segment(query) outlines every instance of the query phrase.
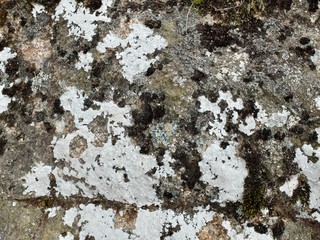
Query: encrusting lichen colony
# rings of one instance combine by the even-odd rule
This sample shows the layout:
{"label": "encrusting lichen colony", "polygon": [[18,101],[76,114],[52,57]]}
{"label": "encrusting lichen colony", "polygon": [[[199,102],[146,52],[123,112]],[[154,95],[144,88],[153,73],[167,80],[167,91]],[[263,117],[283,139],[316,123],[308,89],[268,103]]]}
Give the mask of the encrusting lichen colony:
{"label": "encrusting lichen colony", "polygon": [[[309,87],[307,96],[303,96],[304,83],[294,78],[297,74],[318,81],[317,51],[305,47],[287,48],[285,44],[291,44],[298,33],[284,27],[284,23],[273,18],[262,22],[249,14],[262,12],[270,6],[262,1],[243,1],[250,6],[245,15],[253,23],[250,29],[241,20],[236,27],[218,24],[218,19],[208,21],[209,16],[197,15],[206,12],[204,5],[207,1],[158,1],[152,4],[147,1],[116,1],[112,0],[90,1],[60,0],[48,5],[44,1],[26,2],[31,10],[24,26],[18,29],[16,40],[2,41],[10,30],[0,30],[1,49],[0,54],[0,114],[2,123],[18,115],[16,125],[5,124],[0,131],[0,158],[10,154],[7,142],[19,141],[10,136],[30,112],[29,121],[21,124],[24,137],[20,141],[31,138],[34,131],[45,132],[42,140],[33,138],[35,146],[31,159],[16,181],[20,188],[9,199],[13,201],[12,211],[22,204],[40,209],[48,222],[55,222],[59,228],[52,230],[44,228],[41,237],[51,235],[52,239],[233,239],[289,239],[291,233],[285,231],[285,222],[289,230],[294,218],[319,225],[320,218],[319,165],[320,128],[317,119],[320,109],[319,90]],[[196,30],[195,35],[185,32],[185,16],[171,16],[174,11],[188,13],[189,27]],[[14,21],[14,12],[20,7],[13,4],[6,17],[7,21]],[[236,11],[241,18],[240,3],[233,8],[227,7],[222,11]],[[209,2],[208,9],[217,13],[221,4],[219,0],[216,8]],[[18,70],[29,63],[32,74]],[[0,239],[10,238],[0,227]],[[305,236],[314,236],[316,230],[310,228]],[[297,96],[283,95],[292,88]],[[300,111],[298,106],[304,104],[307,111]],[[299,53],[300,68],[296,67],[296,60]],[[295,1],[291,1],[291,9],[295,10]],[[35,149],[46,149],[43,154]],[[314,46],[320,47],[314,38]],[[199,8],[190,11],[190,6]]]}

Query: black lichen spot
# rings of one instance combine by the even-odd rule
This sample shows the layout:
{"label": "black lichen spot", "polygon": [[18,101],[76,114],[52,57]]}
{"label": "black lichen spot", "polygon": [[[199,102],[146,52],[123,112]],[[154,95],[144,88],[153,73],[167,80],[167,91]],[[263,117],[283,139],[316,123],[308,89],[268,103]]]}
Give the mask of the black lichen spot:
{"label": "black lichen spot", "polygon": [[278,6],[280,10],[288,10],[286,11],[290,10],[292,4],[292,0],[277,0],[277,6]]}
{"label": "black lichen spot", "polygon": [[157,69],[152,66],[150,66],[147,70],[145,74],[145,76],[151,76],[155,71]]}
{"label": "black lichen spot", "polygon": [[224,149],[228,148],[226,147],[230,145],[229,142],[225,141],[223,141],[220,143],[220,147],[223,149]]}
{"label": "black lichen spot", "polygon": [[308,11],[313,13],[317,11],[318,9],[318,0],[308,0],[308,2],[309,6]]}
{"label": "black lichen spot", "polygon": [[261,140],[266,141],[270,139],[272,134],[272,131],[270,129],[266,128],[261,128],[263,129],[259,129],[254,135],[254,138],[257,140]]}
{"label": "black lichen spot", "polygon": [[309,134],[308,138],[308,142],[311,143],[317,143],[318,141],[318,133],[315,131],[314,131],[310,134]]}
{"label": "black lichen spot", "polygon": [[266,234],[268,231],[268,227],[262,224],[263,223],[258,223],[258,224],[254,226],[255,233],[256,232],[262,234]]}
{"label": "black lichen spot", "polygon": [[309,45],[307,45],[302,47],[298,47],[292,48],[290,46],[289,50],[294,52],[296,55],[296,56],[301,58],[305,61],[306,61],[312,71],[313,69],[314,71],[315,67],[313,63],[310,58],[311,56],[315,54],[315,51],[313,47]]}
{"label": "black lichen spot", "polygon": [[303,111],[301,114],[300,120],[299,123],[301,124],[305,124],[303,125],[309,124],[310,120],[310,115],[307,111]]}
{"label": "black lichen spot", "polygon": [[154,115],[154,118],[155,120],[160,119],[165,115],[165,107],[162,105],[154,107],[153,111]]}
{"label": "black lichen spot", "polygon": [[209,52],[213,52],[214,49],[220,47],[226,47],[236,42],[235,41],[231,36],[230,36],[228,32],[230,29],[229,27],[217,24],[212,25],[212,26],[208,24],[204,24],[204,25],[201,24],[197,26],[197,29],[201,36],[201,43]]}
{"label": "black lichen spot", "polygon": [[31,89],[32,83],[33,82],[29,81],[27,82],[21,82],[20,84],[16,85],[14,85],[10,88],[4,88],[2,91],[3,94],[7,95],[12,98],[13,97],[18,97],[19,95],[23,97],[23,99],[27,99],[32,93],[32,87]]}
{"label": "black lichen spot", "polygon": [[191,80],[195,81],[196,82],[200,82],[206,79],[207,77],[207,75],[201,71],[197,69],[195,69],[192,78],[191,76]]}
{"label": "black lichen spot", "polygon": [[291,102],[293,98],[293,94],[289,93],[291,94],[288,94],[288,95],[284,97],[284,99],[287,103]]}
{"label": "black lichen spot", "polygon": [[85,0],[84,2],[84,6],[87,8],[89,8],[91,12],[93,12],[98,9],[102,6],[102,0]]}
{"label": "black lichen spot", "polygon": [[291,132],[295,134],[302,134],[304,132],[304,128],[298,125],[296,125],[292,127],[288,130]]}
{"label": "black lichen spot", "polygon": [[95,59],[92,65],[91,76],[98,78],[100,78],[104,69],[105,69],[106,63],[102,61],[97,62]]}
{"label": "black lichen spot", "polygon": [[157,29],[161,27],[161,21],[159,20],[155,20],[149,19],[145,21],[144,24],[148,27],[152,29]]}
{"label": "black lichen spot", "polygon": [[284,232],[285,228],[285,225],[283,220],[281,220],[279,221],[272,226],[272,232],[274,237],[276,238],[280,238]]}
{"label": "black lichen spot", "polygon": [[285,136],[285,133],[282,133],[278,131],[274,134],[274,139],[278,141],[280,141],[284,140]]}
{"label": "black lichen spot", "polygon": [[61,103],[60,99],[55,99],[53,106],[53,112],[59,114],[63,114],[64,112],[64,110],[62,106],[61,107]]}
{"label": "black lichen spot", "polygon": [[50,124],[52,123],[46,122],[42,123],[44,124],[45,130],[49,133],[53,134],[55,132],[55,128]]}
{"label": "black lichen spot", "polygon": [[256,107],[255,102],[256,101],[252,99],[248,99],[246,100],[245,100],[243,109],[242,109],[239,111],[241,119],[245,120],[244,119],[249,115],[251,115],[255,118],[256,118],[259,111]]}
{"label": "black lichen spot", "polygon": [[153,117],[153,111],[149,103],[144,103],[141,108],[141,109],[138,110],[138,109],[133,110],[132,115],[133,120],[136,125],[150,125],[148,124],[152,123]]}
{"label": "black lichen spot", "polygon": [[5,72],[11,77],[9,78],[13,78],[17,75],[19,68],[19,61],[17,57],[16,57],[12,59],[9,59],[7,65],[6,63],[6,67]]}
{"label": "black lichen spot", "polygon": [[306,37],[301,37],[299,41],[302,45],[307,45],[310,41],[310,39]]}
{"label": "black lichen spot", "polygon": [[172,199],[174,197],[172,193],[167,191],[164,191],[163,196],[168,199]]}
{"label": "black lichen spot", "polygon": [[4,137],[0,137],[0,156],[4,154],[5,150],[5,147],[7,143],[7,141]]}
{"label": "black lichen spot", "polygon": [[20,20],[20,24],[23,28],[27,23],[27,19],[25,17],[21,17]]}
{"label": "black lichen spot", "polygon": [[186,149],[180,146],[178,146],[176,151],[172,154],[172,157],[177,160],[177,164],[184,168],[185,170],[184,174],[182,176],[182,180],[183,180],[187,183],[188,188],[192,190],[195,186],[197,182],[199,182],[200,178],[202,174],[199,167],[198,163],[201,159],[201,157],[199,153],[195,150]]}

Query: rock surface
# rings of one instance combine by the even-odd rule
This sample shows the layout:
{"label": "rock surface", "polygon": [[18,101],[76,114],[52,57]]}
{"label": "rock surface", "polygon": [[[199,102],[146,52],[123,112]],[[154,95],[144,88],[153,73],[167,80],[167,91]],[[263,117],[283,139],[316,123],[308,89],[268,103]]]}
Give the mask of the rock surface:
{"label": "rock surface", "polygon": [[320,60],[319,19],[318,0],[256,0],[230,1],[151,0],[62,0],[56,1],[34,0],[0,0],[0,239],[78,239],[82,240],[95,239],[262,239],[316,239],[320,234],[320,165],[320,93],[319,82]]}

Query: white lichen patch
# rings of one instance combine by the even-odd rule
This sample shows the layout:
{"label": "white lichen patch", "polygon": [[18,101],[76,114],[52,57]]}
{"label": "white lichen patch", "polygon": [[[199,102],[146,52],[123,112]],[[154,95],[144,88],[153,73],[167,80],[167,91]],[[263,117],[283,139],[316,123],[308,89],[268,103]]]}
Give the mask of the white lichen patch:
{"label": "white lichen patch", "polygon": [[248,135],[249,136],[253,134],[254,132],[255,126],[256,128],[256,123],[254,117],[252,116],[248,116],[247,118],[246,116],[245,123],[240,123],[239,126],[239,131],[240,131]]}
{"label": "white lichen patch", "polygon": [[35,3],[31,4],[33,5],[32,14],[35,19],[37,18],[37,15],[43,12],[47,12],[45,11],[45,7],[42,5]]}
{"label": "white lichen patch", "polygon": [[287,181],[279,188],[280,190],[281,191],[285,193],[290,197],[292,197],[293,193],[293,191],[297,188],[299,183],[298,179],[299,175],[293,175],[293,177],[292,175],[288,181]]}
{"label": "white lichen patch", "polygon": [[[308,155],[310,155],[310,149],[308,149],[306,153],[302,150],[308,148],[304,147],[303,146],[301,150],[299,147],[296,151],[294,162],[298,163],[299,167],[304,175],[307,177],[309,186],[310,186],[310,193],[309,206],[312,208],[320,209],[320,190],[319,192],[320,184],[320,172],[315,170],[320,169],[320,162],[319,160],[315,163],[311,161],[308,159]],[[320,149],[315,149],[317,150],[313,150],[314,154],[319,158],[320,154]]]}
{"label": "white lichen patch", "polygon": [[[242,99],[238,98],[234,101],[232,96],[230,92],[227,92],[219,91],[219,97],[216,102],[213,103],[209,101],[206,97],[202,96],[201,95],[198,99],[200,102],[200,107],[199,111],[202,112],[209,111],[213,114],[216,121],[212,122],[209,123],[212,128],[210,130],[210,134],[214,133],[218,139],[222,139],[229,134],[224,130],[224,128],[227,122],[227,113],[232,112],[232,119],[233,123],[236,123],[238,118],[238,113],[234,110],[241,110],[243,107],[243,103]],[[222,108],[218,105],[223,101],[227,103],[227,105],[224,109],[220,109]]]}
{"label": "white lichen patch", "polygon": [[314,99],[315,105],[318,110],[320,110],[320,96],[319,96]]}
{"label": "white lichen patch", "polygon": [[2,94],[2,90],[3,90],[5,86],[4,85],[0,85],[0,114],[8,110],[8,105],[11,101],[12,100],[11,98],[7,96]]}
{"label": "white lichen patch", "polygon": [[59,236],[59,240],[74,240],[74,238],[73,234],[72,234],[69,232],[65,233],[67,234],[61,235]]}
{"label": "white lichen patch", "polygon": [[214,141],[207,149],[203,154],[203,159],[198,163],[202,173],[201,180],[206,182],[211,185],[219,188],[219,198],[217,201],[221,203],[229,201],[241,201],[244,187],[244,180],[248,174],[244,160],[236,156],[236,143],[230,142],[228,146],[223,149],[220,141]]}
{"label": "white lichen patch", "polygon": [[228,231],[228,235],[230,238],[230,240],[272,240],[274,239],[270,230],[265,234],[261,234],[255,231],[253,225],[252,227],[248,227],[246,222],[242,226],[238,226],[242,228],[240,231],[238,229],[236,230],[232,227],[230,221],[226,220],[224,222],[223,220],[222,226]]}
{"label": "white lichen patch", "polygon": [[74,0],[62,0],[56,8],[54,19],[57,21],[62,17],[64,20],[68,21],[69,34],[74,36],[83,38],[91,42],[93,36],[95,35],[95,31],[97,27],[97,23],[98,21],[109,23],[111,20],[107,15],[107,10],[113,5],[113,0],[102,0],[102,4],[101,7],[92,13],[90,13],[90,10],[84,7],[82,3],[78,3]]}
{"label": "white lichen patch", "polygon": [[94,237],[96,239],[106,239],[110,240],[127,239],[161,239],[161,236],[169,231],[169,227],[176,228],[171,235],[163,238],[164,239],[178,240],[189,239],[196,240],[201,229],[208,222],[212,220],[214,213],[209,211],[206,209],[194,209],[195,213],[193,216],[188,215],[185,213],[178,214],[171,210],[158,210],[150,212],[150,211],[142,209],[138,211],[134,228],[131,233],[119,228],[115,228],[114,221],[116,214],[115,210],[109,209],[105,210],[100,206],[96,206],[92,204],[85,205],[81,204],[78,208],[72,208],[66,211],[64,218],[64,224],[71,227],[74,224],[81,228],[78,239],[83,240],[90,236]]}
{"label": "white lichen patch", "polygon": [[75,66],[78,70],[82,69],[87,72],[92,69],[91,64],[93,61],[92,53],[88,52],[89,53],[83,53],[85,52],[81,51],[78,56],[79,57],[79,61],[75,64]]}
{"label": "white lichen patch", "polygon": [[[153,185],[157,185],[159,182],[156,176],[162,176],[165,174],[171,174],[170,165],[166,165],[162,168],[158,168],[157,162],[154,156],[142,155],[139,152],[140,148],[132,144],[130,139],[124,135],[124,126],[130,126],[130,109],[127,107],[121,108],[112,102],[94,103],[100,108],[96,110],[90,108],[84,111],[84,102],[86,97],[83,92],[71,86],[60,98],[61,104],[65,110],[70,112],[74,119],[75,130],[61,138],[54,137],[52,143],[54,156],[57,162],[64,162],[65,167],[61,168],[57,167],[51,171],[49,166],[37,165],[33,171],[26,176],[25,190],[25,194],[34,193],[38,196],[48,194],[49,181],[48,180],[48,172],[54,175],[56,182],[56,194],[65,197],[71,196],[79,194],[91,198],[98,196],[103,196],[108,199],[133,204],[140,206],[145,205],[158,204],[159,202]],[[109,136],[108,141],[101,146],[94,146],[95,134],[89,128],[90,123],[96,118],[102,115],[108,119],[107,126]],[[36,177],[46,179],[42,184],[34,185]],[[158,169],[153,177],[146,174],[155,168]],[[115,136],[117,140],[114,142],[111,136]],[[171,161],[168,155],[165,160]]]}
{"label": "white lichen patch", "polygon": [[7,64],[8,60],[12,59],[18,55],[16,53],[12,53],[10,48],[6,47],[0,52],[0,70],[3,72],[5,72],[5,65]]}
{"label": "white lichen patch", "polygon": [[49,194],[50,192],[49,188],[50,186],[50,180],[49,176],[51,173],[52,166],[46,166],[42,163],[40,162],[35,165],[31,170],[32,171],[23,177],[24,181],[26,182],[22,185],[27,188],[25,189],[24,194],[32,194],[35,196],[44,196]]}
{"label": "white lichen patch", "polygon": [[61,207],[51,207],[53,208],[49,208],[45,210],[48,214],[48,218],[52,218],[56,216],[58,211],[60,208]]}
{"label": "white lichen patch", "polygon": [[257,117],[255,118],[251,115],[247,116],[244,122],[240,122],[239,127],[239,131],[243,132],[249,136],[253,134],[256,129],[257,126],[259,126],[263,125],[267,127],[271,128],[275,127],[280,128],[286,125],[289,127],[293,125],[298,122],[298,118],[291,115],[291,114],[287,109],[283,107],[282,111],[278,111],[273,113],[268,114],[257,101],[255,104],[256,109],[258,110]]}
{"label": "white lichen patch", "polygon": [[103,42],[98,43],[97,50],[102,53],[106,52],[106,49],[110,49],[119,47],[123,48],[123,52],[117,52],[116,56],[122,66],[122,74],[129,82],[133,81],[135,75],[145,72],[149,68],[151,64],[155,63],[158,59],[158,57],[153,58],[149,58],[148,55],[153,53],[157,50],[161,50],[167,46],[167,42],[164,38],[159,35],[154,35],[153,30],[147,27],[140,23],[135,23],[130,25],[131,33],[124,39],[122,39],[113,33],[108,34],[103,40]]}

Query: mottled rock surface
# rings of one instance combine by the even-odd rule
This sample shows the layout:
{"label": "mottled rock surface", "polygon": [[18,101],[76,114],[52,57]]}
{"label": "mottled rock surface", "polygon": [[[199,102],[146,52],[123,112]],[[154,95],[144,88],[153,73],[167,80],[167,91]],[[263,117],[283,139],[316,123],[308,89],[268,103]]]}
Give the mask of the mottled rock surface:
{"label": "mottled rock surface", "polygon": [[215,239],[287,239],[312,240],[320,237],[320,87],[320,12],[317,0],[245,0],[241,1],[141,0],[63,0],[56,1],[34,0],[0,0],[0,239],[81,239],[152,239]]}

